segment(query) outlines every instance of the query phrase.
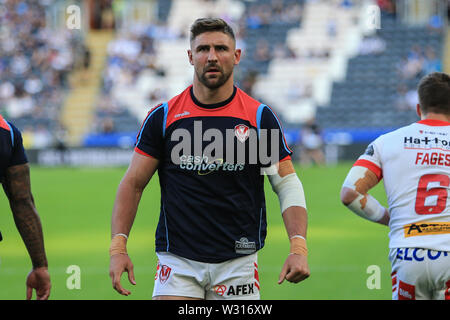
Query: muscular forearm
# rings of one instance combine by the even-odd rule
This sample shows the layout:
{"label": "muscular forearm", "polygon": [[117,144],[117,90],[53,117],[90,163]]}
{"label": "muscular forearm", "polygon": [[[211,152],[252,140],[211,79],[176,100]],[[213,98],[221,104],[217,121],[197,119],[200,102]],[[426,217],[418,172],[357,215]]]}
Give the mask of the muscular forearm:
{"label": "muscular forearm", "polygon": [[288,208],[283,212],[283,218],[286,230],[290,239],[293,235],[300,235],[306,239],[307,225],[307,213],[305,208],[297,206],[292,206]]}
{"label": "muscular forearm", "polygon": [[31,191],[31,187],[29,173],[29,166],[26,164],[10,167],[6,172],[5,179],[3,186],[5,192],[8,197],[16,226],[20,234],[29,253],[34,268],[43,267],[47,267],[47,261],[45,253],[42,228],[40,219],[35,207]]}
{"label": "muscular forearm", "polygon": [[40,219],[37,213],[31,198],[30,199],[17,201],[12,200],[10,203],[16,226],[24,242],[32,262],[33,268],[46,267],[48,266],[44,245],[43,233]]}
{"label": "muscular forearm", "polygon": [[128,180],[124,179],[120,184],[117,193],[112,216],[111,229],[112,236],[118,233],[123,233],[128,235],[132,227],[136,214],[143,190],[137,188],[132,185]]}
{"label": "muscular forearm", "polygon": [[122,233],[128,235],[133,224],[141,197],[144,189],[158,167],[159,161],[154,158],[143,156],[137,153],[134,153],[131,163],[124,177],[119,185],[113,209],[111,227],[112,236],[118,233]]}

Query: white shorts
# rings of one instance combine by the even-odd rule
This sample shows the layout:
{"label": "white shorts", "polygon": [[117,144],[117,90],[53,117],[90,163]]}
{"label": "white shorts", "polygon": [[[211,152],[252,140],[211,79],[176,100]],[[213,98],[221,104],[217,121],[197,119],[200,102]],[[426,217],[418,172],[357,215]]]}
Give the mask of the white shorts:
{"label": "white shorts", "polygon": [[417,248],[394,248],[390,250],[389,258],[392,265],[392,300],[450,300],[450,251],[439,251]]}
{"label": "white shorts", "polygon": [[241,257],[220,263],[206,263],[190,260],[173,254],[168,252],[157,253],[158,261],[154,286],[153,297],[165,295],[197,298],[209,300],[243,299],[248,300],[260,300],[260,288],[257,261],[257,253]]}

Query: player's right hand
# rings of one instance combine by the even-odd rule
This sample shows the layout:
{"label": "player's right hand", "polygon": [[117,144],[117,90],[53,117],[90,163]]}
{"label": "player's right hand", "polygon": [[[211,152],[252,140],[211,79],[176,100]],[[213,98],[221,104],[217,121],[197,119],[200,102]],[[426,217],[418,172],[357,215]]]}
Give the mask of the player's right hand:
{"label": "player's right hand", "polygon": [[278,284],[282,284],[285,279],[292,283],[296,283],[300,282],[304,280],[310,276],[310,270],[308,265],[306,256],[295,254],[290,254],[287,258],[281,272],[279,277]]}
{"label": "player's right hand", "polygon": [[28,275],[26,282],[27,291],[26,292],[26,299],[31,301],[33,290],[34,288],[36,291],[36,300],[48,300],[50,293],[51,285],[50,276],[47,267],[41,267],[33,269]]}
{"label": "player's right hand", "polygon": [[123,288],[120,282],[121,276],[124,271],[128,272],[128,278],[131,284],[136,285],[134,274],[134,268],[132,262],[127,254],[116,254],[110,257],[110,276],[112,280],[112,284],[114,289],[119,293],[126,296],[130,295],[131,293],[130,291]]}

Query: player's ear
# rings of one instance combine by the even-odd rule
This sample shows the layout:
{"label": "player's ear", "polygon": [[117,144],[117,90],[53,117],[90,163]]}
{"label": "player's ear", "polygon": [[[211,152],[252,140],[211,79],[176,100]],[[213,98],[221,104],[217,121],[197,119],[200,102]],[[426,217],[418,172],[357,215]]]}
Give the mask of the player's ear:
{"label": "player's ear", "polygon": [[422,117],[422,113],[420,108],[420,104],[417,104],[416,106],[416,110],[417,114],[419,117],[420,119]]}
{"label": "player's ear", "polygon": [[188,50],[187,50],[189,62],[191,65],[194,65],[193,61],[192,52],[190,49]]}
{"label": "player's ear", "polygon": [[237,65],[239,64],[241,57],[242,52],[241,49],[236,49],[235,52],[235,60],[234,64]]}

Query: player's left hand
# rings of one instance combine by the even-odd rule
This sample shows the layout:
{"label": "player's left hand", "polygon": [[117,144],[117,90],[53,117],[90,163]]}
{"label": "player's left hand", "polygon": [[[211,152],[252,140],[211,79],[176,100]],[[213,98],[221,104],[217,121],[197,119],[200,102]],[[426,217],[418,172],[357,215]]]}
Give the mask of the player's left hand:
{"label": "player's left hand", "polygon": [[282,284],[285,279],[290,282],[297,283],[304,280],[310,276],[310,270],[307,261],[307,257],[305,256],[294,254],[290,254],[287,258],[284,264],[281,272],[279,277],[278,284]]}
{"label": "player's left hand", "polygon": [[31,300],[33,291],[34,288],[36,291],[36,300],[48,300],[50,294],[51,284],[50,278],[47,267],[41,267],[32,270],[27,276],[26,285],[27,289],[26,296],[27,300]]}

